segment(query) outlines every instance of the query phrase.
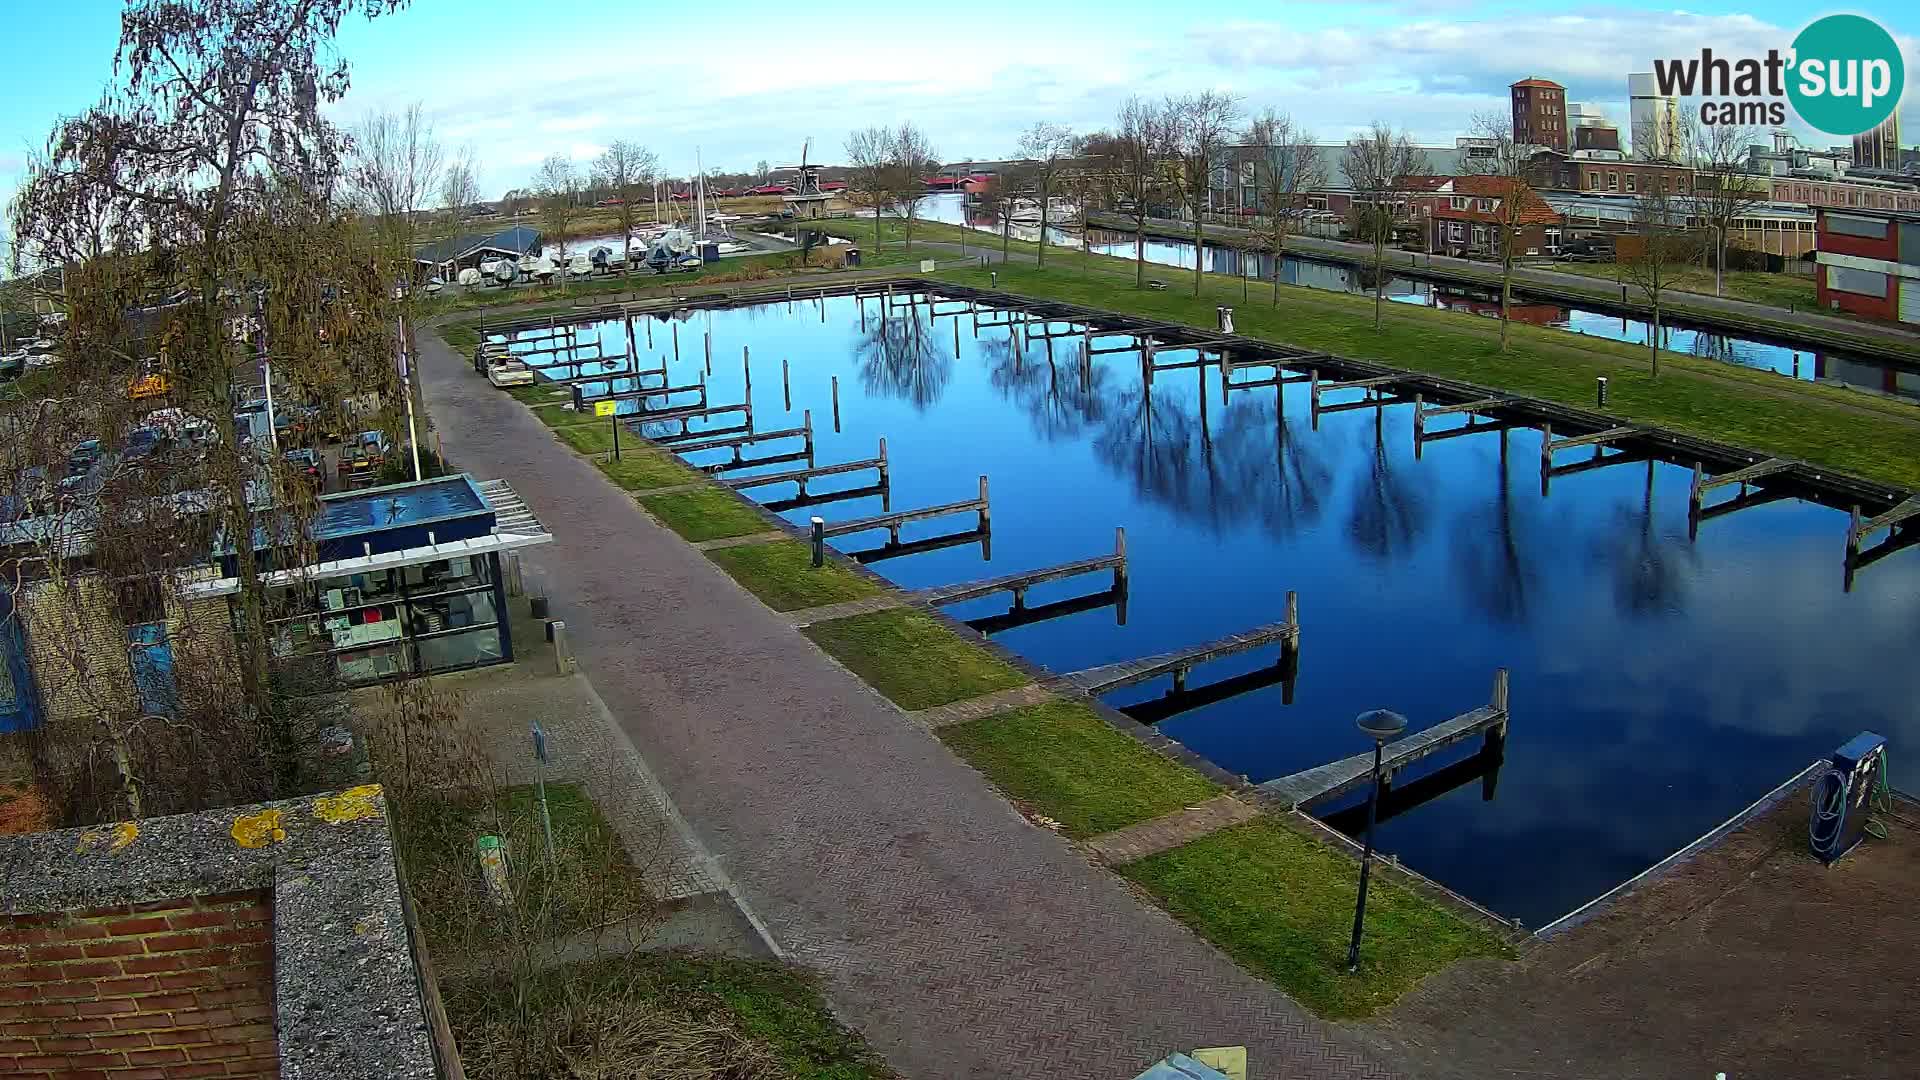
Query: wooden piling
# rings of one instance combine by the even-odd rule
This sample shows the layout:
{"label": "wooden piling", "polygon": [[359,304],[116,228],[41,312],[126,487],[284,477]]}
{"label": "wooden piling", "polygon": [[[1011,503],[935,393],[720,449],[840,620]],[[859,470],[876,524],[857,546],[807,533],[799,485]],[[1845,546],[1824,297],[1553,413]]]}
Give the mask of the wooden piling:
{"label": "wooden piling", "polygon": [[1285,595],[1284,613],[1283,618],[1284,623],[1294,628],[1291,638],[1290,647],[1297,650],[1299,639],[1299,616],[1297,592],[1293,590],[1288,590]]}
{"label": "wooden piling", "polygon": [[[1425,421],[1423,395],[1416,393],[1414,398],[1413,423],[1414,453],[1417,461],[1422,457],[1425,428]],[[1471,414],[1468,419],[1471,423]]]}
{"label": "wooden piling", "polygon": [[883,436],[879,438],[878,451],[878,461],[877,470],[879,484],[884,487],[890,485],[890,469],[887,442],[887,438]]}
{"label": "wooden piling", "polygon": [[1128,579],[1127,546],[1126,534],[1124,526],[1117,526],[1115,530],[1115,553],[1116,561],[1113,571],[1113,586],[1116,591],[1124,590]]}
{"label": "wooden piling", "polygon": [[841,430],[841,420],[838,376],[831,376],[831,388],[833,423],[834,431],[838,434]]}
{"label": "wooden piling", "polygon": [[786,411],[790,412],[792,407],[790,380],[790,360],[783,357],[782,364],[783,392]]}
{"label": "wooden piling", "polygon": [[811,562],[813,567],[818,568],[824,566],[825,539],[825,520],[819,516],[814,516],[810,518],[811,552]]}
{"label": "wooden piling", "polygon": [[743,364],[744,396],[751,401],[752,392],[750,358],[750,346],[743,346]]}
{"label": "wooden piling", "polygon": [[978,513],[977,523],[979,531],[984,532],[989,528],[990,520],[989,490],[988,477],[984,474],[979,477],[978,487],[980,507]]}
{"label": "wooden piling", "polygon": [[680,352],[678,340],[678,323],[672,324],[672,340],[674,360],[678,362],[680,358]]}
{"label": "wooden piling", "polygon": [[704,367],[707,373],[711,375],[712,369],[712,338],[710,330],[704,332],[703,341]]}

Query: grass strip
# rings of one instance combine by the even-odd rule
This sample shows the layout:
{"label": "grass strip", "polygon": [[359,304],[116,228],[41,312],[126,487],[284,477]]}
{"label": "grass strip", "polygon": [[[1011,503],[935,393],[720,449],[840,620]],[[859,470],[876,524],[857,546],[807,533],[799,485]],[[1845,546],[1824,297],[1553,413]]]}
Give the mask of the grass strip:
{"label": "grass strip", "polygon": [[762,517],[730,491],[716,488],[698,491],[671,493],[641,498],[641,503],[652,514],[685,539],[693,542],[745,535],[769,530],[770,526]]}
{"label": "grass strip", "polygon": [[764,543],[722,548],[707,552],[707,556],[750,592],[776,611],[790,611],[866,598],[880,593],[879,586],[830,560],[820,568],[812,567],[810,545],[794,540],[777,540]]}
{"label": "grass strip", "polygon": [[1357,891],[1358,862],[1278,821],[1264,818],[1232,827],[1120,868],[1121,873],[1153,894],[1168,911],[1251,970],[1267,978],[1317,1014],[1332,1019],[1361,1018],[1393,1002],[1426,977],[1463,958],[1509,956],[1509,950],[1490,930],[1468,921],[1380,874],[1371,883],[1359,973],[1349,974],[1345,963]]}
{"label": "grass strip", "polygon": [[1181,809],[1216,795],[1219,788],[1192,770],[1169,759],[1114,728],[1082,703],[1062,700],[1035,705],[937,729],[938,737],[1017,802],[1060,822],[1068,836],[1083,838],[1111,831]]}
{"label": "grass strip", "polygon": [[801,632],[905,710],[921,710],[1029,683],[1028,676],[974,643],[964,640],[933,618],[916,610],[896,609],[813,624]]}

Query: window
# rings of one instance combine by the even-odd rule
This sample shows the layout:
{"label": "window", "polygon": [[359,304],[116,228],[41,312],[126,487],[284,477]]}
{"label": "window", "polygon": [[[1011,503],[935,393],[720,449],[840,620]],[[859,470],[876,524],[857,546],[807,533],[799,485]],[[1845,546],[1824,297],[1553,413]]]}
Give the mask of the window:
{"label": "window", "polygon": [[323,579],[307,593],[289,598],[299,614],[273,622],[272,651],[277,658],[310,667],[316,680],[366,683],[418,671],[439,671],[502,659],[503,651],[491,559],[483,556],[444,559],[387,570]]}
{"label": "window", "polygon": [[1483,198],[1478,201],[1478,209],[1483,212],[1491,212],[1494,208],[1494,200],[1489,198]]}
{"label": "window", "polygon": [[1625,178],[1625,191],[1631,193],[1636,191],[1636,183],[1637,179],[1636,174],[1628,173]]}
{"label": "window", "polygon": [[1598,190],[1601,183],[1600,178],[1600,174],[1597,170],[1588,172],[1588,190]]}
{"label": "window", "polygon": [[1881,299],[1887,299],[1887,274],[1832,265],[1825,266],[1828,289]]}
{"label": "window", "polygon": [[1619,188],[1619,174],[1610,170],[1607,175],[1607,190],[1616,192]]}
{"label": "window", "polygon": [[1485,226],[1475,225],[1473,228],[1473,245],[1476,247],[1485,247],[1488,241],[1488,231]]}
{"label": "window", "polygon": [[1462,211],[1466,209],[1469,201],[1466,197],[1460,196],[1455,196],[1450,199],[1451,209]]}
{"label": "window", "polygon": [[1885,239],[1887,235],[1887,222],[1881,219],[1839,214],[1827,214],[1827,231],[1835,234],[1874,239]]}

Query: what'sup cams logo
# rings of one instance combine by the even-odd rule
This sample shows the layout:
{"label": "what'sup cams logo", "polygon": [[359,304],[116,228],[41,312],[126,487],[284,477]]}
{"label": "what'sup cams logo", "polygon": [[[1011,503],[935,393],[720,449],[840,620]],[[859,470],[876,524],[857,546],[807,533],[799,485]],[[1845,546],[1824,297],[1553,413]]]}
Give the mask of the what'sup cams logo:
{"label": "what'sup cams logo", "polygon": [[1703,98],[1698,117],[1703,124],[1780,126],[1786,123],[1785,102],[1809,126],[1835,136],[1852,136],[1877,128],[1899,106],[1904,90],[1904,63],[1897,42],[1876,21],[1857,15],[1832,15],[1818,19],[1802,29],[1786,52],[1770,49],[1764,58],[1726,59],[1704,48],[1698,58],[1654,61],[1656,80],[1662,96]]}

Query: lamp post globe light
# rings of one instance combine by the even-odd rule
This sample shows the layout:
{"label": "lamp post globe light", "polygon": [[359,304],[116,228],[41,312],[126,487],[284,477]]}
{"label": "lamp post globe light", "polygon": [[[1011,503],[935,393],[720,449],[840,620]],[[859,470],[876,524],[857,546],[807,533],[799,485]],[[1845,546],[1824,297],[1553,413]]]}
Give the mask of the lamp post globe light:
{"label": "lamp post globe light", "polygon": [[1374,741],[1374,754],[1367,807],[1367,820],[1356,910],[1347,962],[1350,973],[1356,972],[1359,965],[1359,952],[1369,880],[1378,802],[1383,748],[1385,743],[1399,737],[1406,729],[1408,722],[1405,716],[1389,710],[1377,709],[1362,713],[1355,720],[1360,731]]}

